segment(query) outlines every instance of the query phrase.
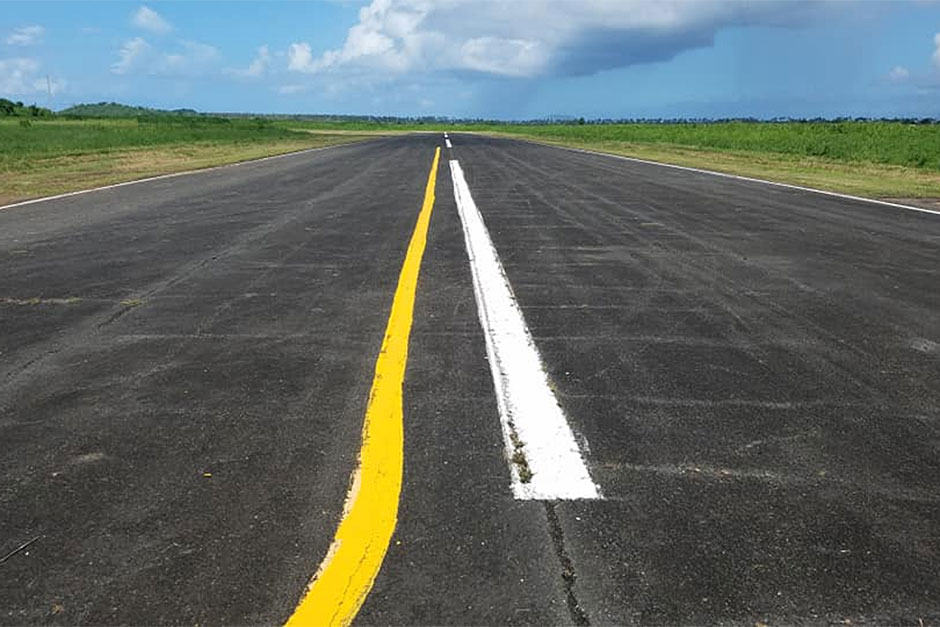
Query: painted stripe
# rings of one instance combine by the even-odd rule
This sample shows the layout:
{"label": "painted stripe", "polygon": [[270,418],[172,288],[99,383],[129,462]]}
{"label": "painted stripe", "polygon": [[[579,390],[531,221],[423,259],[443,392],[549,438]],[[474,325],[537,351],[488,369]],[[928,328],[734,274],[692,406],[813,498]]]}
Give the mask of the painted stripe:
{"label": "painted stripe", "polygon": [[436,176],[441,152],[439,146],[435,152],[427,182],[424,200],[402,267],[382,346],[376,361],[373,382],[364,419],[359,464],[352,476],[342,518],[331,546],[302,599],[287,623],[290,627],[305,625],[350,625],[372,587],[380,568],[396,524],[403,465],[403,419],[402,392],[417,283],[435,197]]}
{"label": "painted stripe", "polygon": [[546,147],[557,148],[570,151],[606,157],[639,163],[692,172],[748,182],[807,192],[848,200],[856,201],[940,216],[940,210],[936,210],[847,194],[762,179],[667,163],[584,149],[546,144],[524,140],[515,140]]}
{"label": "painted stripe", "polygon": [[352,145],[351,143],[335,145],[289,152],[276,155],[205,168],[178,172],[160,175],[92,188],[74,191],[56,195],[32,199],[1,206],[0,211],[17,207],[76,196],[94,192],[118,188],[143,183],[189,175],[205,173],[218,170],[262,162]]}
{"label": "painted stripe", "polygon": [[445,139],[445,143],[447,148],[449,148],[449,149],[453,147],[451,142],[449,139]]}
{"label": "painted stripe", "polygon": [[514,496],[519,499],[600,499],[600,491],[591,478],[569,424],[551,389],[538,352],[479,211],[472,197],[460,164],[452,159],[450,165],[456,202],[461,220],[470,264],[479,318],[485,337],[487,353],[496,392],[507,456],[510,461],[511,485]]}
{"label": "painted stripe", "polygon": [[446,132],[445,131],[443,135],[446,140],[448,137],[448,133]]}

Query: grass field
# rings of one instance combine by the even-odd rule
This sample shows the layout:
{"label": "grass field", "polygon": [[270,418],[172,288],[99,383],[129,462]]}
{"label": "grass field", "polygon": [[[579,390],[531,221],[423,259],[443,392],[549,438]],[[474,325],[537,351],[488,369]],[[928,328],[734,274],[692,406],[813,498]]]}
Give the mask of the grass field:
{"label": "grass field", "polygon": [[166,173],[202,168],[299,150],[361,140],[363,136],[347,133],[310,133],[286,128],[269,121],[196,117],[158,118],[146,118],[83,120],[58,119],[44,120],[0,119],[0,204]]}
{"label": "grass field", "polygon": [[940,125],[893,122],[796,122],[774,123],[734,122],[702,124],[558,124],[546,125],[498,124],[434,124],[355,121],[325,122],[163,116],[119,119],[44,119],[25,124],[16,119],[0,120],[0,203],[163,173],[204,167],[399,132],[461,130],[514,137],[563,146],[593,150],[768,179],[878,198],[922,199],[929,204],[940,200]]}
{"label": "grass field", "polygon": [[895,122],[796,122],[774,123],[728,122],[727,123],[572,125],[516,126],[501,125],[486,128],[496,131],[549,140],[585,144],[608,142],[641,145],[664,145],[692,147],[714,151],[777,153],[801,157],[821,158],[835,161],[876,163],[940,171],[940,124],[906,124]]}
{"label": "grass field", "polygon": [[334,124],[294,122],[293,127],[324,131],[329,128],[363,132],[380,129],[469,131],[517,138],[560,146],[585,149],[784,182],[870,197],[915,200],[930,206],[940,206],[940,124],[910,124],[901,122],[852,121],[848,122],[765,122],[586,124],[484,124],[462,125],[430,124],[379,124],[364,122],[346,122]]}
{"label": "grass field", "polygon": [[513,137],[555,145],[589,150],[781,182],[873,198],[913,201],[929,207],[940,208],[940,172],[931,168],[895,165],[864,160],[806,156],[763,150],[726,150],[677,144],[628,142],[612,140],[584,140],[547,138],[543,136],[512,133]]}

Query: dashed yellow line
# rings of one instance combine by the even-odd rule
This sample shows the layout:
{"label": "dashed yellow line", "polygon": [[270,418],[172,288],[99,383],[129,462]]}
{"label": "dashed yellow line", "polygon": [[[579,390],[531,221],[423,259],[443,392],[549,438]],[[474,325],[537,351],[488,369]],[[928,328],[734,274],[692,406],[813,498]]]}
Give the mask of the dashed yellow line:
{"label": "dashed yellow line", "polygon": [[402,267],[381,350],[376,361],[374,377],[364,420],[358,468],[354,471],[342,518],[331,546],[295,611],[287,622],[287,626],[350,625],[370,590],[381,566],[396,524],[403,465],[403,421],[402,392],[419,270],[425,248],[429,224],[434,202],[436,177],[440,156],[440,148],[436,148],[427,183],[424,200]]}

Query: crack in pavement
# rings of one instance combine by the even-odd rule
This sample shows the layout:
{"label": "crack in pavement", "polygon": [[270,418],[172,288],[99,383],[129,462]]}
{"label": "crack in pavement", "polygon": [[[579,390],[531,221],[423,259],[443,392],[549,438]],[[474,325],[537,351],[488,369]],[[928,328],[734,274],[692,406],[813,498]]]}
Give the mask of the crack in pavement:
{"label": "crack in pavement", "polygon": [[590,625],[589,618],[577,599],[574,589],[577,577],[575,569],[565,547],[563,531],[556,510],[557,502],[549,501],[544,501],[545,512],[551,538],[561,568],[567,606],[573,625],[584,626]]}

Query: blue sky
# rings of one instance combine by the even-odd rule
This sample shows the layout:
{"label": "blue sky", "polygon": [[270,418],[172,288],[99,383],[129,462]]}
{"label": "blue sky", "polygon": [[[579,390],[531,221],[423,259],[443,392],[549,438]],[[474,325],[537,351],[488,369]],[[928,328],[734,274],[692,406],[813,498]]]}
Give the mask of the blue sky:
{"label": "blue sky", "polygon": [[940,2],[929,0],[875,2],[868,0],[770,0],[728,2],[716,0],[338,0],[314,2],[0,2],[0,96],[61,108],[79,102],[115,101],[164,108],[188,107],[204,111],[418,115],[520,119],[550,116],[628,117],[940,116]]}

